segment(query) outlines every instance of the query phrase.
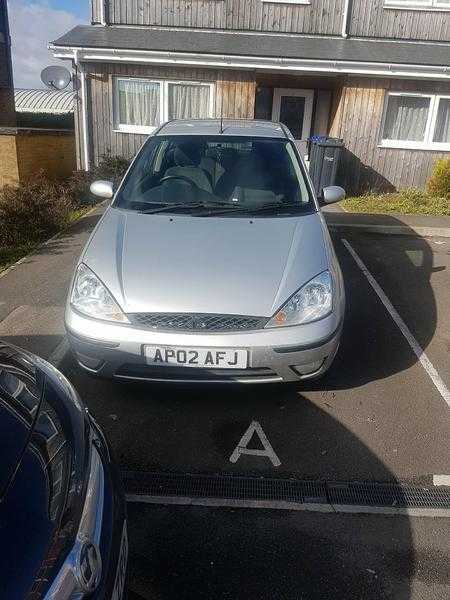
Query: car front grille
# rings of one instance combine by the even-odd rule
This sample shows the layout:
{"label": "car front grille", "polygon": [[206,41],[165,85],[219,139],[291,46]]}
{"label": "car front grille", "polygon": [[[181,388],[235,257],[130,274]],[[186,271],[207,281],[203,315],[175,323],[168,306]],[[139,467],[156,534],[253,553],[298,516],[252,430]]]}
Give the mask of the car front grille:
{"label": "car front grille", "polygon": [[187,313],[134,313],[127,315],[131,323],[140,327],[156,330],[180,331],[199,332],[203,331],[224,332],[242,331],[262,329],[268,321],[267,317],[261,317],[217,314]]}

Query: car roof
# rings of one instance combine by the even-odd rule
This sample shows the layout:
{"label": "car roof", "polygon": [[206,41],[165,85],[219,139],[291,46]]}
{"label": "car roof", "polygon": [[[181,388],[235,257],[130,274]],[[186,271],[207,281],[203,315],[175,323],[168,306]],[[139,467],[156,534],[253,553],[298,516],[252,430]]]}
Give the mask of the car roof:
{"label": "car roof", "polygon": [[279,123],[269,121],[244,119],[240,120],[222,119],[191,119],[189,120],[173,120],[163,124],[155,134],[163,136],[170,135],[214,135],[252,137],[256,137],[294,139],[287,128]]}

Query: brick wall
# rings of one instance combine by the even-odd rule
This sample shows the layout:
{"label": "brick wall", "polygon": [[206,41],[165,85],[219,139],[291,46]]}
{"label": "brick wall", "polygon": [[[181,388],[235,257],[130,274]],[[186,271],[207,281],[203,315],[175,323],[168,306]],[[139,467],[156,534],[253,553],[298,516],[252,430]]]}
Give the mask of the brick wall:
{"label": "brick wall", "polygon": [[50,178],[64,178],[68,176],[72,173],[76,166],[75,155],[75,140],[73,134],[53,132],[20,132],[17,136],[17,156],[20,181],[27,180],[42,169]]}
{"label": "brick wall", "polygon": [[75,150],[75,139],[73,133],[46,132],[38,131],[21,131],[14,135],[0,135],[0,186],[7,184],[14,184],[31,178],[42,169],[48,177],[61,179],[69,176],[76,167]]}
{"label": "brick wall", "polygon": [[13,185],[18,183],[19,179],[19,175],[17,159],[16,135],[0,135],[0,187],[7,184]]}

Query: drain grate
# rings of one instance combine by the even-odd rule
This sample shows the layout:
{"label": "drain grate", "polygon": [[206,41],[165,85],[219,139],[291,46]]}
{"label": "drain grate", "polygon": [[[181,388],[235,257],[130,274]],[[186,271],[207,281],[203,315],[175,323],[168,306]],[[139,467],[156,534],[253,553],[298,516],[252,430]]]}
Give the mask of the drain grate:
{"label": "drain grate", "polygon": [[416,487],[407,485],[393,484],[359,483],[327,483],[330,504],[409,508],[435,508],[450,509],[450,489],[428,487]]}
{"label": "drain grate", "polygon": [[319,504],[331,506],[358,506],[401,509],[439,509],[450,510],[450,488],[418,487],[399,484],[384,484],[357,482],[327,482],[303,480],[217,475],[185,474],[154,472],[123,472],[123,477],[126,493],[134,496],[199,498],[292,503],[292,504]]}
{"label": "drain grate", "polygon": [[326,486],[320,482],[248,477],[199,475],[163,473],[152,473],[124,472],[123,477],[126,494],[158,496],[171,496],[201,498],[221,498],[241,500],[278,501],[297,503],[327,503]]}

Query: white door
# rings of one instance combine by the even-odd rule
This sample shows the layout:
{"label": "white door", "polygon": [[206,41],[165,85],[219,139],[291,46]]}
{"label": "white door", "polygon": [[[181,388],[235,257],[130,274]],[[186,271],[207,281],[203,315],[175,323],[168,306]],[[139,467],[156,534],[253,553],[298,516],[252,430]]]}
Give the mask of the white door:
{"label": "white door", "polygon": [[274,88],[272,120],[285,124],[289,129],[295,138],[297,146],[302,156],[306,155],[307,146],[306,142],[311,134],[311,129],[314,95],[314,91],[310,90],[283,88]]}

